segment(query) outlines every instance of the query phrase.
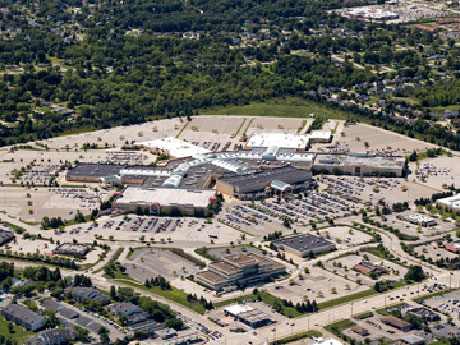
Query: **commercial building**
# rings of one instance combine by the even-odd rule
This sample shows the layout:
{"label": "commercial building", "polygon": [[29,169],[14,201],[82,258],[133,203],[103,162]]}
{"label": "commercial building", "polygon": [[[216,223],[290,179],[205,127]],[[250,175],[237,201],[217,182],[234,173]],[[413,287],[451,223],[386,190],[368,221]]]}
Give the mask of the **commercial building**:
{"label": "commercial building", "polygon": [[351,328],[352,331],[357,334],[363,337],[368,336],[370,334],[368,330],[367,329],[360,326],[355,326]]}
{"label": "commercial building", "polygon": [[269,315],[259,310],[246,305],[236,304],[225,308],[224,311],[225,315],[233,317],[238,321],[243,323],[253,328],[264,327],[274,322]]}
{"label": "commercial building", "polygon": [[295,193],[302,192],[310,188],[314,185],[311,172],[306,170],[294,168],[290,166],[283,166],[277,168],[257,171],[257,172],[247,175],[223,177],[217,180],[216,185],[217,192],[223,194],[232,196],[241,200],[260,200],[273,195],[286,193],[284,192]]}
{"label": "commercial building", "polygon": [[343,345],[340,341],[332,338],[328,339],[323,339],[322,337],[318,337],[315,342],[314,342],[309,345]]}
{"label": "commercial building", "polygon": [[55,255],[64,255],[76,257],[81,258],[85,257],[88,252],[90,251],[91,247],[91,246],[87,244],[69,243],[64,243],[59,245],[54,249],[52,250],[52,254]]}
{"label": "commercial building", "polygon": [[8,230],[0,229],[0,246],[11,241],[15,238],[14,231],[12,230]]}
{"label": "commercial building", "polygon": [[319,236],[308,234],[302,234],[279,239],[271,242],[278,248],[287,252],[292,253],[301,257],[307,257],[310,255],[315,255],[336,250],[336,245],[332,242]]}
{"label": "commercial building", "polygon": [[199,271],[195,276],[197,283],[218,291],[230,286],[236,286],[243,287],[263,281],[268,280],[280,275],[285,274],[286,270],[285,266],[278,262],[259,255],[250,253],[246,254],[242,254],[224,256],[220,261],[209,264],[206,271]]}
{"label": "commercial building", "polygon": [[110,175],[114,176],[119,175],[120,171],[125,166],[114,164],[106,164],[84,163],[80,163],[75,166],[69,166],[66,176],[66,180],[74,182],[91,183],[99,183],[102,178]]}
{"label": "commercial building", "polygon": [[46,322],[46,318],[31,310],[21,305],[17,304],[10,304],[3,308],[2,313],[3,317],[8,321],[11,321],[18,325],[23,327],[29,331],[36,331],[44,327]]}
{"label": "commercial building", "polygon": [[210,208],[212,204],[216,202],[216,195],[215,190],[211,189],[203,190],[199,190],[172,188],[149,188],[127,187],[114,202],[114,207],[126,211],[132,211],[139,207],[148,208],[151,214],[173,214],[176,212],[180,214],[192,216],[198,213],[204,214]]}
{"label": "commercial building", "polygon": [[424,345],[425,343],[425,339],[422,337],[415,335],[411,334],[406,336],[401,339],[402,341],[402,343],[409,345]]}
{"label": "commercial building", "polygon": [[157,155],[165,155],[177,158],[192,157],[198,157],[209,152],[207,149],[203,148],[173,137],[169,137],[167,138],[163,138],[150,141],[136,143],[136,145],[139,145]]}
{"label": "commercial building", "polygon": [[441,320],[440,315],[437,313],[428,308],[422,307],[417,307],[405,311],[403,312],[403,316],[408,315],[413,315],[419,318],[424,322],[433,322]]}
{"label": "commercial building", "polygon": [[403,177],[405,170],[405,157],[385,156],[377,156],[365,154],[350,154],[344,155],[324,154],[318,154],[313,164],[313,171],[317,173],[325,173],[349,175],[360,176],[376,176]]}
{"label": "commercial building", "polygon": [[392,316],[386,316],[388,317],[384,317],[381,319],[384,324],[394,327],[403,332],[408,332],[411,328],[411,324],[396,317]]}
{"label": "commercial building", "polygon": [[362,261],[354,266],[353,270],[359,273],[361,273],[367,276],[373,275],[374,274],[378,276],[380,276],[386,273],[386,270],[382,267],[366,261]]}
{"label": "commercial building", "polygon": [[332,139],[332,132],[330,131],[314,130],[308,135],[309,143],[330,143]]}
{"label": "commercial building", "polygon": [[404,216],[397,216],[399,219],[410,222],[412,224],[421,226],[426,227],[432,226],[436,226],[437,224],[436,220],[434,218],[418,213],[414,213],[416,214],[412,214]]}
{"label": "commercial building", "polygon": [[444,248],[450,252],[457,254],[460,253],[460,241],[455,241],[457,242],[445,242],[444,244]]}
{"label": "commercial building", "polygon": [[294,149],[296,151],[305,151],[308,147],[309,141],[309,137],[306,135],[295,134],[273,133],[254,133],[247,142],[245,146],[247,148],[269,148],[273,147]]}
{"label": "commercial building", "polygon": [[457,195],[450,197],[439,199],[438,199],[436,203],[438,207],[440,207],[450,212],[455,212],[460,211],[460,194],[457,194]]}

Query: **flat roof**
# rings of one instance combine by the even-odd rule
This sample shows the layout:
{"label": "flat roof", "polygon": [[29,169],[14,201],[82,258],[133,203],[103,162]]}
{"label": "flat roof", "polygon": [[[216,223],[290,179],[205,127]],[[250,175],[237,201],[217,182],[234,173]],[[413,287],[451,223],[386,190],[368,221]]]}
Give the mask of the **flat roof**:
{"label": "flat roof", "polygon": [[235,304],[228,307],[224,308],[224,311],[232,315],[239,315],[239,314],[248,312],[253,310],[255,309],[248,305],[236,304]]}
{"label": "flat roof", "polygon": [[302,234],[300,235],[292,236],[272,241],[276,245],[281,245],[298,250],[304,250],[313,249],[326,246],[335,246],[334,243],[322,237],[310,234]]}
{"label": "flat roof", "polygon": [[299,134],[272,133],[254,133],[249,139],[246,146],[251,147],[276,147],[285,148],[304,149],[308,146],[309,140],[308,136]]}
{"label": "flat roof", "polygon": [[460,207],[460,194],[456,194],[455,196],[448,197],[446,198],[438,199],[437,202],[440,203],[447,205],[448,207],[452,207],[456,208]]}
{"label": "flat roof", "polygon": [[333,132],[329,131],[314,130],[308,135],[309,139],[330,139],[332,135],[332,133]]}
{"label": "flat roof", "polygon": [[232,176],[225,178],[220,179],[225,183],[230,184],[237,186],[240,188],[255,186],[253,187],[263,187],[264,184],[268,186],[273,180],[277,180],[282,181],[286,183],[290,183],[310,179],[311,177],[311,172],[303,169],[297,169],[291,166],[283,166],[272,169],[260,170],[252,174],[245,175],[241,176]]}
{"label": "flat roof", "polygon": [[169,137],[167,138],[163,138],[150,141],[141,142],[135,143],[138,145],[144,146],[144,147],[160,149],[169,151],[170,155],[177,158],[192,157],[199,157],[204,154],[209,153],[207,149],[203,148],[173,137]]}
{"label": "flat roof", "polygon": [[115,205],[120,203],[125,204],[140,204],[149,205],[154,203],[158,203],[163,206],[189,206],[206,208],[209,204],[210,200],[216,194],[215,190],[207,189],[191,189],[169,188],[148,188],[128,187],[120,196],[116,201]]}
{"label": "flat roof", "polygon": [[362,154],[358,154],[354,154],[340,155],[327,155],[318,154],[315,159],[314,164],[325,165],[348,166],[360,165],[364,165],[373,167],[396,168],[400,168],[404,167],[405,163],[405,157],[397,156],[377,156]]}
{"label": "flat roof", "polygon": [[203,279],[214,282],[215,283],[219,283],[226,282],[227,280],[227,279],[213,272],[209,271],[201,271],[196,273],[197,276],[201,276]]}

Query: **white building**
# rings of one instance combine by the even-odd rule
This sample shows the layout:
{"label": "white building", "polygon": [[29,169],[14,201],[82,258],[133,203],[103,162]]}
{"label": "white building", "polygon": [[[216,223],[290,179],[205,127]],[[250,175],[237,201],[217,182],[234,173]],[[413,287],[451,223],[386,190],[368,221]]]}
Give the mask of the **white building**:
{"label": "white building", "polygon": [[437,200],[437,206],[445,209],[448,211],[452,211],[457,212],[455,211],[460,211],[460,194],[456,194],[458,195]]}
{"label": "white building", "polygon": [[299,134],[270,133],[254,133],[249,139],[246,145],[249,148],[268,148],[272,147],[283,148],[288,148],[293,149],[297,151],[305,151],[308,146],[309,140],[308,136]]}
{"label": "white building", "polygon": [[115,200],[115,207],[126,210],[133,210],[137,207],[147,207],[152,214],[168,214],[174,209],[185,215],[193,215],[197,212],[205,212],[208,208],[216,199],[215,195],[216,191],[212,189],[200,190],[195,190],[175,188],[149,188],[129,187]]}
{"label": "white building", "polygon": [[309,345],[342,345],[342,343],[338,340],[332,338],[328,339],[324,339],[320,337],[314,342]]}
{"label": "white building", "polygon": [[136,143],[136,145],[139,145],[159,155],[164,154],[177,158],[192,157],[197,158],[204,154],[209,153],[209,151],[203,148],[173,137],[166,138],[158,139],[150,141]]}

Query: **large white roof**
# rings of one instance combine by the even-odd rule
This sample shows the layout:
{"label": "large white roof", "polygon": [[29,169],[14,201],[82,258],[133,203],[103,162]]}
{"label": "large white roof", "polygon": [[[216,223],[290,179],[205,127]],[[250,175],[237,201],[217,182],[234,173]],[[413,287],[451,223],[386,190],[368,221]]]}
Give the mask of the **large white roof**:
{"label": "large white roof", "polygon": [[253,147],[264,147],[266,148],[271,147],[288,148],[301,149],[305,149],[308,145],[309,140],[308,136],[299,134],[270,133],[269,133],[254,133],[249,139],[246,146]]}
{"label": "large white roof", "polygon": [[154,203],[158,203],[163,206],[188,205],[196,207],[208,207],[211,197],[215,196],[215,190],[192,190],[173,188],[150,188],[128,187],[117,200],[116,203],[129,204],[149,205]]}
{"label": "large white roof", "polygon": [[331,138],[332,134],[332,132],[330,131],[326,131],[314,130],[307,136],[311,139],[325,139],[327,140]]}
{"label": "large white roof", "polygon": [[328,339],[319,338],[313,343],[309,345],[342,345],[342,343],[341,342],[337,340],[332,338]]}
{"label": "large white roof", "polygon": [[171,156],[178,158],[191,157],[197,158],[204,154],[209,153],[209,151],[203,148],[173,137],[166,138],[158,139],[152,141],[140,142],[136,143],[136,144],[151,148],[155,148],[169,151]]}
{"label": "large white roof", "polygon": [[450,197],[439,199],[436,201],[439,203],[441,203],[449,207],[456,208],[460,208],[460,194],[457,194],[457,195]]}
{"label": "large white roof", "polygon": [[250,307],[249,305],[235,304],[228,307],[224,308],[224,311],[232,315],[236,315],[253,310],[255,308]]}

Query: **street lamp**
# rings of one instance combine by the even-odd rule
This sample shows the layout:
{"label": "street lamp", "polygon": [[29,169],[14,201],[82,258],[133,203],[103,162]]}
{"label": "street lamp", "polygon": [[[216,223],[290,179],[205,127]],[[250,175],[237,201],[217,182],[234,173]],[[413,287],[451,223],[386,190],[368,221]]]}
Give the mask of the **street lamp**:
{"label": "street lamp", "polygon": [[354,302],[351,302],[351,317],[353,317],[353,306]]}
{"label": "street lamp", "polygon": [[449,279],[450,277],[450,291],[452,288],[452,280],[453,272],[450,272]]}
{"label": "street lamp", "polygon": [[272,329],[273,335],[273,343],[275,341],[276,337],[276,328],[274,328]]}
{"label": "street lamp", "polygon": [[295,325],[295,324],[293,321],[290,326],[291,326],[291,337],[293,334],[293,328]]}

